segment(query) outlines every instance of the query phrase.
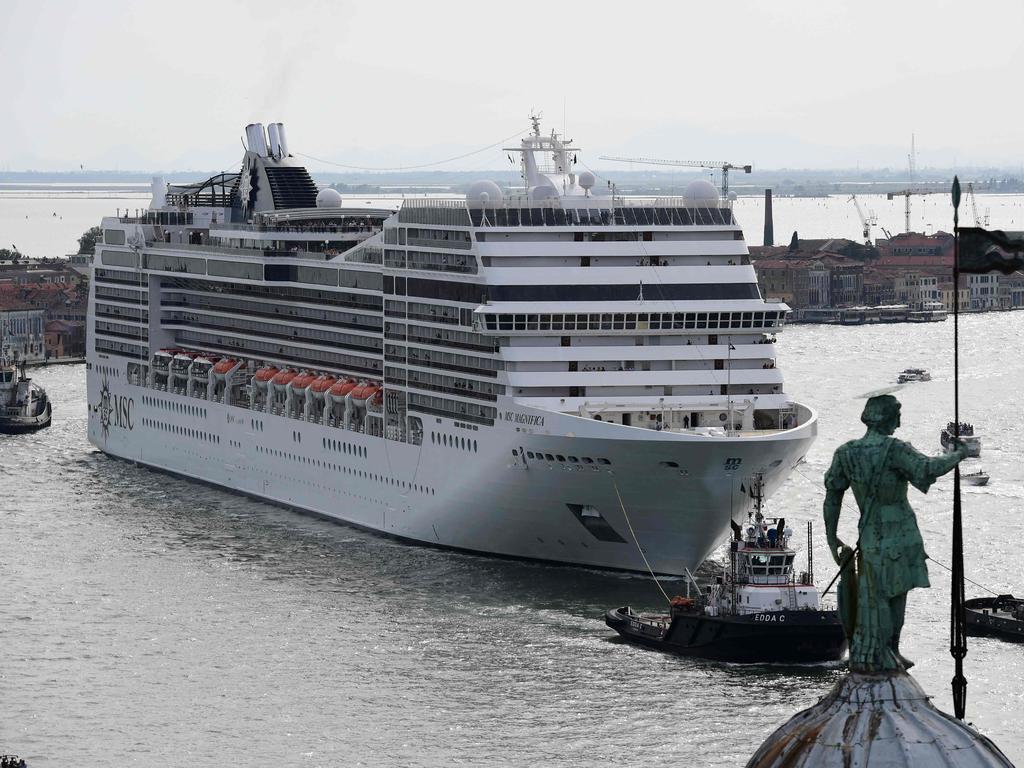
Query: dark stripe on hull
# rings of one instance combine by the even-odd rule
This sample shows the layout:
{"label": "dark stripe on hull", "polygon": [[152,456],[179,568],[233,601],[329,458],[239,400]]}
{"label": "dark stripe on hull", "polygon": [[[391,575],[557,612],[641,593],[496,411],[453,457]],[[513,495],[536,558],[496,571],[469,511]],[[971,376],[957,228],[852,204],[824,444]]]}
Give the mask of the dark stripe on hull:
{"label": "dark stripe on hull", "polygon": [[839,660],[846,649],[846,638],[836,613],[828,611],[777,611],[738,617],[713,617],[702,614],[677,614],[664,629],[639,617],[627,615],[624,608],[606,613],[606,623],[628,641],[675,654],[736,663],[810,663]]}

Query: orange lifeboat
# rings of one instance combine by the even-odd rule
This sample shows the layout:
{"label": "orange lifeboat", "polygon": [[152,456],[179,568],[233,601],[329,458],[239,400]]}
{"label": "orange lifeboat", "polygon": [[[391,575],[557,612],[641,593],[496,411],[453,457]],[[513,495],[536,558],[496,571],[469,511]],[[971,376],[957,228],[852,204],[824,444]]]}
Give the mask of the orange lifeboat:
{"label": "orange lifeboat", "polygon": [[237,361],[229,358],[224,358],[217,363],[213,368],[214,373],[222,375],[226,374],[236,365]]}
{"label": "orange lifeboat", "polygon": [[272,383],[277,386],[284,386],[288,384],[298,375],[297,372],[291,369],[285,369],[278,372],[272,379]]}
{"label": "orange lifeboat", "polygon": [[379,385],[373,382],[370,382],[356,388],[352,392],[352,400],[360,404],[364,403],[381,389]]}
{"label": "orange lifeboat", "polygon": [[271,381],[280,370],[272,366],[268,366],[258,370],[254,377],[256,382],[265,383]]}
{"label": "orange lifeboat", "polygon": [[305,390],[316,378],[316,376],[307,372],[303,372],[291,379],[290,384],[291,387],[297,390]]}
{"label": "orange lifeboat", "polygon": [[321,375],[314,380],[311,386],[311,392],[318,394],[322,394],[331,388],[336,383],[336,379],[327,375]]}
{"label": "orange lifeboat", "polygon": [[334,397],[338,398],[346,396],[357,387],[357,383],[353,378],[338,379],[329,389],[329,394]]}

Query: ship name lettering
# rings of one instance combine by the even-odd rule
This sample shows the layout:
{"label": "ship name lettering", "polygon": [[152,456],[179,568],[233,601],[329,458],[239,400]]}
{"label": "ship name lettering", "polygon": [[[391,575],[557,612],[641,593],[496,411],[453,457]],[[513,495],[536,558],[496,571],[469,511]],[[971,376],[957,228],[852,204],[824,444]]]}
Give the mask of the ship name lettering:
{"label": "ship name lettering", "polygon": [[512,422],[522,425],[544,427],[545,417],[543,416],[528,414],[512,411],[505,411],[503,417],[505,421]]}
{"label": "ship name lettering", "polygon": [[133,430],[134,409],[134,400],[130,397],[119,395],[111,395],[111,423],[113,426],[129,430]]}
{"label": "ship name lettering", "polygon": [[754,620],[760,622],[785,622],[787,616],[783,615],[779,615],[771,613],[763,613],[754,615]]}

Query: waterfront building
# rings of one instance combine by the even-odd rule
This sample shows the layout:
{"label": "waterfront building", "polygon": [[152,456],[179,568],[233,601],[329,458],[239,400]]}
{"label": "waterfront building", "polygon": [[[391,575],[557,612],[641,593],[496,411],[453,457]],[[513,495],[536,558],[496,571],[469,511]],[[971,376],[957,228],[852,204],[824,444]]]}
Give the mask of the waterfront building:
{"label": "waterfront building", "polygon": [[967,283],[970,293],[970,309],[976,311],[985,311],[999,308],[999,297],[998,293],[999,275],[994,273],[966,275]]}
{"label": "waterfront building", "polygon": [[954,310],[954,293],[959,293],[959,301],[958,312],[964,312],[969,311],[971,307],[971,289],[962,282],[958,292],[954,291],[954,286],[952,281],[941,283],[938,287],[940,296],[940,300],[947,312],[952,313]]}
{"label": "waterfront building", "polygon": [[45,343],[44,334],[45,314],[43,310],[33,308],[9,292],[0,292],[0,357],[29,362],[40,360],[45,357]]}

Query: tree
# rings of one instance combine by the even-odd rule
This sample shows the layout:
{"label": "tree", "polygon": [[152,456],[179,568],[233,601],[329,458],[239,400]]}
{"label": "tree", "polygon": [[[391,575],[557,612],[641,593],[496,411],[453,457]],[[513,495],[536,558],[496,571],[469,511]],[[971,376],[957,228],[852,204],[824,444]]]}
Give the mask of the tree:
{"label": "tree", "polygon": [[4,248],[0,248],[0,261],[5,261],[7,260],[16,261],[20,260],[23,256],[20,252],[15,249],[13,250]]}
{"label": "tree", "polygon": [[79,239],[79,254],[94,254],[96,242],[101,238],[102,230],[100,226],[94,226],[86,231]]}

